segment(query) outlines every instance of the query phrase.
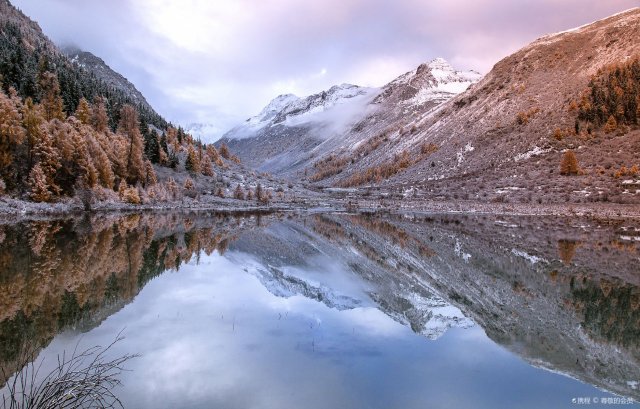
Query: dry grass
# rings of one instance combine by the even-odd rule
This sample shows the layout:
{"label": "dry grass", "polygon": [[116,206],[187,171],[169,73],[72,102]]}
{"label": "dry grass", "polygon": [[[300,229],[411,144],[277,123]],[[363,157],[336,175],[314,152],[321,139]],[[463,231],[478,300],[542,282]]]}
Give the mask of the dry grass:
{"label": "dry grass", "polygon": [[124,338],[119,333],[115,340],[106,347],[95,346],[80,352],[75,348],[71,355],[67,357],[66,352],[58,356],[57,366],[41,379],[39,375],[42,363],[36,365],[34,361],[34,353],[24,354],[19,372],[10,379],[6,386],[6,392],[3,396],[3,409],[85,408],[123,408],[121,401],[113,394],[113,389],[121,384],[119,377],[125,369],[124,364],[131,359],[138,356],[129,354],[112,359],[108,359],[107,355],[114,345]]}

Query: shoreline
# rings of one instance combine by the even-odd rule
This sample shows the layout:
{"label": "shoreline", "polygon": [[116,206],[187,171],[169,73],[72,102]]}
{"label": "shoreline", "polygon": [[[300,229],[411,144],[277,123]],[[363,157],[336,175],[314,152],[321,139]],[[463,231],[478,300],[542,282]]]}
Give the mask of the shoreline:
{"label": "shoreline", "polygon": [[293,201],[277,202],[266,204],[229,199],[200,201],[192,200],[136,205],[112,202],[95,204],[89,211],[85,210],[79,201],[73,200],[55,203],[36,203],[17,199],[5,198],[0,199],[0,222],[13,222],[94,214],[181,211],[211,211],[224,213],[328,212],[424,214],[458,214],[481,215],[582,217],[594,217],[610,219],[640,219],[640,205],[606,203],[588,204],[548,204],[492,203],[465,201],[438,201],[388,200],[383,203],[373,200],[361,199],[356,201],[331,197],[315,198]]}

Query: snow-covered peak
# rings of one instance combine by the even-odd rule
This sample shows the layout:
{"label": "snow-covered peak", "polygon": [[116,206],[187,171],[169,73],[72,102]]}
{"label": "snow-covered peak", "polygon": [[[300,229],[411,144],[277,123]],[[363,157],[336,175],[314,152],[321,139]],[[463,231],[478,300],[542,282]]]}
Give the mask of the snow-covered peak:
{"label": "snow-covered peak", "polygon": [[429,62],[421,64],[417,68],[402,75],[384,87],[382,95],[376,102],[381,102],[390,98],[395,98],[409,105],[421,105],[430,101],[438,102],[465,91],[470,85],[480,80],[482,76],[474,71],[456,71],[449,62],[442,58],[437,58]]}
{"label": "snow-covered peak", "polygon": [[254,126],[267,123],[271,120],[288,105],[300,99],[300,98],[292,94],[284,94],[278,96],[269,102],[258,115],[248,119],[247,121],[249,124]]}

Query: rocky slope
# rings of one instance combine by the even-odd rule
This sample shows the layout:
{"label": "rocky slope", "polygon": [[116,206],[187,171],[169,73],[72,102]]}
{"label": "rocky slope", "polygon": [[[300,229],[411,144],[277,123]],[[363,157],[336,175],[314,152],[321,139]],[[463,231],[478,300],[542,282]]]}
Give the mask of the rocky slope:
{"label": "rocky slope", "polygon": [[304,175],[311,176],[315,173],[312,165],[328,157],[360,145],[383,130],[393,126],[404,117],[429,110],[460,92],[479,79],[480,75],[474,72],[458,72],[442,59],[435,59],[400,77],[381,88],[365,88],[347,84],[335,86],[326,91],[303,98],[292,95],[281,95],[269,103],[261,113],[228,132],[222,140],[248,164],[258,169],[294,178]]}
{"label": "rocky slope", "polygon": [[120,91],[124,94],[137,105],[143,106],[149,110],[154,110],[139,90],[129,80],[119,73],[110,68],[105,61],[91,53],[72,46],[62,47],[62,52],[67,56],[74,65],[89,72],[109,86]]}
{"label": "rocky slope", "polygon": [[[356,160],[323,182],[328,184],[356,186],[372,185],[402,192],[414,188],[413,193],[426,198],[493,200],[516,200],[524,202],[607,201],[637,203],[640,199],[636,172],[616,174],[623,166],[627,169],[640,165],[634,152],[640,151],[640,134],[636,115],[640,79],[634,59],[640,55],[640,9],[636,8],[572,30],[543,37],[497,63],[483,79],[465,92],[433,109],[404,116],[368,156],[368,160]],[[618,115],[618,127],[609,128],[588,118],[588,109],[602,102],[593,101],[615,93],[619,95],[616,106],[615,96],[608,97],[611,104],[599,108],[606,115]],[[561,158],[566,150],[574,150],[578,163],[577,175],[560,175]],[[408,156],[406,166],[385,172],[385,164],[402,153]],[[351,147],[338,154],[347,158],[355,157],[356,147]],[[621,113],[635,119],[623,124],[620,119]],[[599,88],[591,86],[593,81],[607,84]],[[624,78],[620,68],[624,66],[629,74]],[[353,178],[368,173],[374,177]],[[624,106],[620,98],[627,98]]]}

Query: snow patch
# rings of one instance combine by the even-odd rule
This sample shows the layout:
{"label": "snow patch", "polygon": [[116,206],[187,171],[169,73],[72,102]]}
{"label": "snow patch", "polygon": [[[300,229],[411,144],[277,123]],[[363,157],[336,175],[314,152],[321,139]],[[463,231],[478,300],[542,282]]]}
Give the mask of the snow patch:
{"label": "snow patch", "polygon": [[542,261],[547,261],[542,258],[528,254],[528,253],[518,250],[514,248],[513,250],[512,248],[512,253],[527,260],[532,264],[535,264]]}
{"label": "snow patch", "polygon": [[524,153],[515,156],[514,159],[517,162],[522,160],[526,160],[532,157],[541,155],[547,153],[551,151],[551,149],[544,149],[537,146],[534,146],[534,148]]}

